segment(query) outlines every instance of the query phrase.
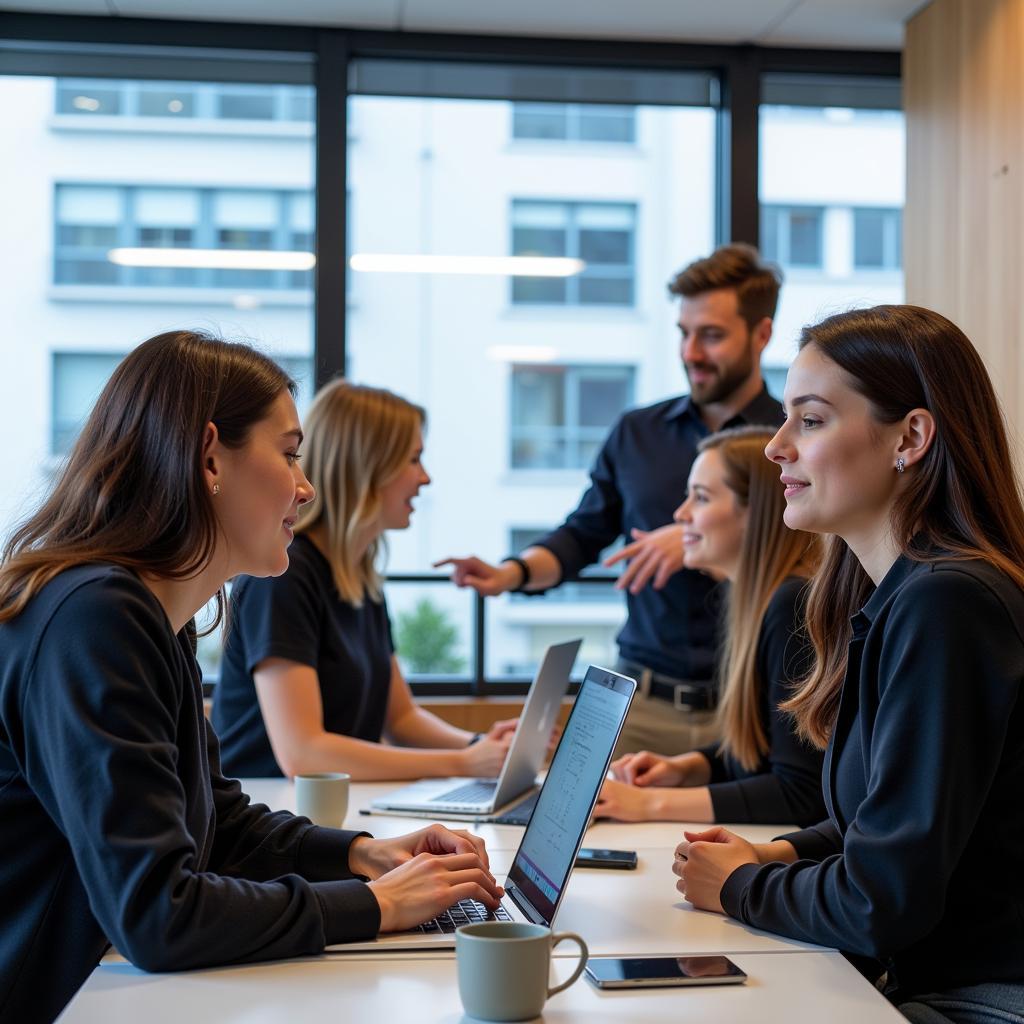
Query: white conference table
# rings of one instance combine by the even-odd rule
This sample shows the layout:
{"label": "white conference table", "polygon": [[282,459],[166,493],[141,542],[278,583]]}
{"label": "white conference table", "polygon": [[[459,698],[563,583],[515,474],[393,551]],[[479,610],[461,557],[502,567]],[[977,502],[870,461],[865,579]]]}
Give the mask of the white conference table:
{"label": "white conference table", "polygon": [[[388,1024],[460,1024],[472,1020],[463,1014],[457,988],[455,960],[333,958],[282,961],[266,964],[195,971],[174,975],[148,975],[127,964],[101,965],[60,1018],[61,1024],[250,1024],[279,1024],[284,1021],[379,1021]],[[547,1002],[542,1019],[549,1023],[619,1024],[642,1021],[646,1024],[677,1024],[681,1021],[713,1021],[717,1024],[818,1024],[827,1017],[829,1024],[899,1024],[904,1019],[836,953],[779,954],[737,954],[734,961],[750,976],[746,985],[645,990],[638,992],[599,992],[584,979]],[[560,959],[553,962],[552,982],[564,980],[573,969],[574,960]]]}
{"label": "white conference table", "polygon": [[[599,992],[583,980],[547,1003],[543,1020],[602,1022],[641,1020],[655,1024],[689,1018],[762,1024],[816,1022],[827,1016],[832,1024],[870,1024],[902,1021],[901,1015],[836,952],[763,933],[719,915],[696,911],[678,896],[669,866],[683,826],[674,822],[633,825],[600,822],[588,830],[584,845],[636,849],[639,867],[634,871],[579,869],[572,874],[555,928],[580,932],[594,955],[670,955],[726,953],[750,975],[743,986],[648,990],[637,992]],[[161,975],[148,974],[111,955],[96,969],[60,1018],[62,1024],[116,1024],[143,1019],[149,1024],[216,1021],[220,1024],[261,1024],[288,1019],[326,1019],[443,1022],[465,1022],[457,990],[454,950],[420,953],[385,952],[331,953],[317,957]],[[389,837],[421,827],[425,821],[403,817],[358,814],[372,798],[398,784],[354,784],[346,826]],[[471,828],[487,841],[492,870],[500,880],[508,870],[523,831],[520,827],[482,824]],[[276,809],[294,810],[293,784],[279,780],[247,780],[243,786],[254,799]],[[553,981],[567,977],[576,961],[572,945],[558,948],[552,967]],[[753,841],[765,841],[787,830],[785,826],[740,826],[735,830]]]}

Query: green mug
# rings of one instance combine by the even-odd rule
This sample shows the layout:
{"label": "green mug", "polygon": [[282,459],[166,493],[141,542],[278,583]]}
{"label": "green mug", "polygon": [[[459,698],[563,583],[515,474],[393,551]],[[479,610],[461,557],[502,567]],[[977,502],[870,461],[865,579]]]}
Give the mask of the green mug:
{"label": "green mug", "polygon": [[[539,1016],[547,999],[575,982],[583,971],[589,955],[585,940],[573,933],[553,933],[546,926],[527,923],[493,921],[460,927],[456,933],[456,951],[459,992],[466,1014],[481,1020],[501,1022],[527,1020]],[[553,948],[567,938],[580,945],[581,958],[572,976],[559,986],[549,987],[550,958]]]}

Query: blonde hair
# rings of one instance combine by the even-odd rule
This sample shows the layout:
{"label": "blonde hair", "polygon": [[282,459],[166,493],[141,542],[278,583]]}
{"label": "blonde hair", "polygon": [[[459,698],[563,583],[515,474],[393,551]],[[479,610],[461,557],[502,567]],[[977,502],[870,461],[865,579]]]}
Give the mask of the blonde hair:
{"label": "blonde hair", "polygon": [[305,418],[304,469],[317,494],[304,513],[296,531],[304,534],[317,527],[323,530],[327,557],[340,598],[358,608],[366,595],[379,603],[383,594],[383,579],[376,561],[385,544],[382,536],[375,537],[361,557],[356,554],[358,541],[378,520],[381,510],[381,491],[408,461],[418,429],[426,424],[425,410],[387,390],[352,384],[341,379],[325,386],[316,397]]}
{"label": "blonde hair", "polygon": [[726,619],[726,634],[720,672],[720,701],[717,714],[722,737],[721,750],[735,757],[747,772],[755,770],[770,748],[759,710],[764,681],[757,674],[757,653],[763,620],[773,594],[788,576],[811,577],[820,559],[820,544],[816,535],[788,529],[783,520],[785,501],[777,467],[766,459],[764,449],[776,432],[770,427],[748,426],[723,431],[706,438],[698,447],[698,452],[717,451],[722,461],[724,482],[734,494],[739,506],[749,511],[742,541],[737,573],[730,589]]}

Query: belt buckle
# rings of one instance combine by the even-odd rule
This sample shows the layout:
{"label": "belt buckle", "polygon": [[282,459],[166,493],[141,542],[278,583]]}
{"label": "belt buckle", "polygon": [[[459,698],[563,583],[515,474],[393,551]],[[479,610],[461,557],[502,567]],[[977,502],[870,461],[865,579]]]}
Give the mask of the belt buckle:
{"label": "belt buckle", "polygon": [[698,692],[699,688],[687,683],[675,683],[674,688],[673,701],[675,710],[680,711],[692,712],[699,709],[692,703],[684,702],[682,698],[684,694],[691,697]]}

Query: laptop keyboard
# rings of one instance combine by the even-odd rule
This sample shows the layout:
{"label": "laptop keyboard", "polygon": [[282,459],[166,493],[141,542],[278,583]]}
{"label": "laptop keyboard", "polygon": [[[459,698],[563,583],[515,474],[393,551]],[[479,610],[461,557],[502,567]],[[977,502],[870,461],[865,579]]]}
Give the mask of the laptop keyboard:
{"label": "laptop keyboard", "polygon": [[438,802],[447,803],[455,802],[470,803],[485,803],[490,801],[494,795],[496,788],[496,782],[474,780],[431,798],[432,803]]}
{"label": "laptop keyboard", "polygon": [[482,904],[470,899],[464,899],[433,919],[425,922],[419,926],[418,930],[425,933],[454,933],[460,926],[493,920],[502,921],[512,921],[511,917],[501,905],[492,913]]}
{"label": "laptop keyboard", "polygon": [[539,789],[503,813],[490,820],[495,824],[518,825],[524,826],[528,824],[540,793]]}

